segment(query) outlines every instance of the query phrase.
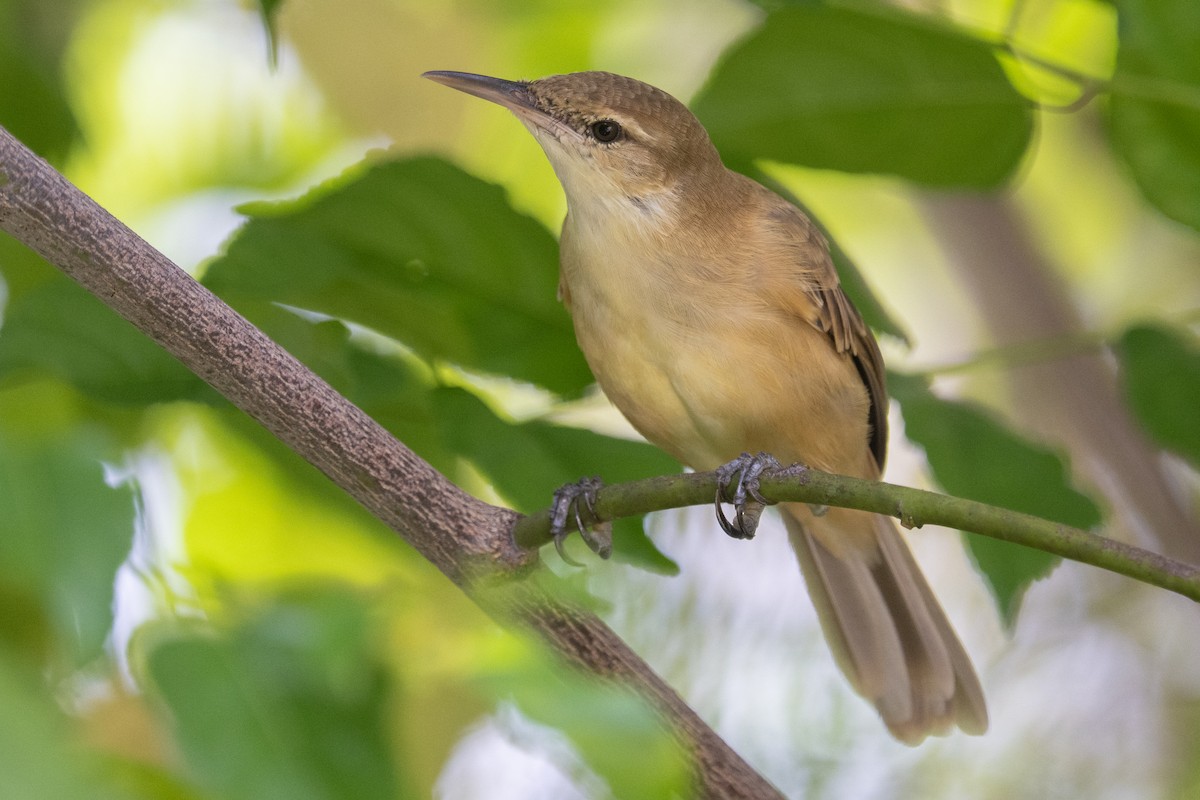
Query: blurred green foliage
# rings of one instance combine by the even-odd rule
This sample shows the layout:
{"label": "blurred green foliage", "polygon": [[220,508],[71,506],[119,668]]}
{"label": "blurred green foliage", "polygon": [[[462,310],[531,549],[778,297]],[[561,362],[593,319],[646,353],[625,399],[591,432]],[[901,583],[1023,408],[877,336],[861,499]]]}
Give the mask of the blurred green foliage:
{"label": "blurred green foliage", "polygon": [[55,162],[62,161],[78,134],[78,127],[62,83],[61,64],[68,26],[50,21],[49,14],[57,15],[61,21],[73,21],[78,3],[73,0],[56,4],[53,9],[35,0],[6,0],[0,3],[0,92],[0,119],[6,128],[41,156]]}
{"label": "blurred green foliage", "polygon": [[156,639],[146,656],[150,683],[177,723],[178,742],[198,783],[220,797],[266,800],[334,800],[347,797],[382,800],[420,796],[413,790],[403,791],[392,761],[387,720],[392,681],[381,656],[370,647],[368,611],[360,599],[349,592],[315,589],[278,596],[269,607],[225,630],[207,632],[181,621],[174,636],[153,629],[142,636]]}
{"label": "blurred green foliage", "polygon": [[98,656],[111,627],[115,574],[129,550],[134,521],[133,495],[128,487],[114,488],[106,484],[102,460],[118,458],[121,449],[110,433],[86,421],[53,420],[53,411],[43,405],[35,411],[27,404],[38,401],[45,387],[28,386],[0,394],[0,495],[3,499],[3,534],[0,538],[0,585],[7,600],[1,614],[4,629],[17,633],[16,641],[39,642],[44,637],[30,628],[45,619],[52,625],[61,668],[77,668]]}
{"label": "blurred green foliage", "polygon": [[[5,306],[0,331],[0,719],[0,795],[24,798],[429,797],[442,764],[468,725],[503,702],[515,702],[530,718],[561,729],[616,796],[685,797],[688,767],[647,706],[617,689],[587,681],[520,636],[502,632],[321,476],[94,299],[0,236]],[[469,489],[527,512],[545,505],[556,486],[589,473],[616,482],[674,471],[678,466],[652,447],[555,422],[563,402],[581,397],[591,380],[556,294],[554,235],[497,188],[442,159],[377,155],[294,199],[242,205],[243,224],[202,272],[204,282],[443,472]],[[719,57],[694,105],[730,163],[752,172],[760,159],[845,171],[892,175],[925,187],[1000,187],[1011,181],[1033,145],[1040,112],[998,62],[995,40],[938,18],[864,4],[851,6],[763,1],[754,28]],[[101,0],[78,4],[87,29],[73,46],[75,15],[52,16],[28,0],[0,1],[0,122],[113,205],[134,207],[217,186],[274,188],[328,159],[340,130],[323,109],[296,104],[293,84],[225,105],[170,86],[156,87],[196,116],[180,129],[130,116],[106,131],[97,128],[103,113],[132,115],[120,92],[95,88],[102,78],[156,76],[119,60],[91,63],[115,41],[128,45],[167,4]],[[1200,57],[1189,36],[1200,23],[1189,0],[1118,0],[1120,47],[1107,107],[1113,148],[1149,201],[1173,219],[1200,228]],[[1058,455],[1016,435],[996,415],[936,396],[920,376],[891,376],[908,435],[924,449],[936,481],[949,492],[1089,528],[1102,522],[1096,503],[1075,490]],[[1130,406],[1161,445],[1200,465],[1200,367],[1190,333],[1139,325],[1116,342]],[[179,547],[153,562],[133,534],[159,524],[121,471],[147,453],[161,457],[178,482]],[[524,44],[544,40],[550,50],[569,37],[601,38],[600,12],[528,7],[513,15],[479,4],[511,24],[507,40],[527,63],[540,63]],[[970,548],[1011,623],[1023,588],[1052,564],[1039,553],[971,536]],[[133,550],[129,563],[152,597],[127,652],[104,652],[114,618],[116,570]],[[617,556],[668,574],[677,567],[647,539],[638,520],[618,524]],[[880,330],[902,333],[849,272],[855,298]],[[195,160],[170,170],[146,142],[177,140]],[[94,680],[117,698],[111,706],[82,702],[71,687]],[[142,697],[125,698],[115,663],[127,663]],[[467,26],[452,24],[446,48],[472,42]],[[242,119],[270,102],[278,100],[281,118]],[[289,4],[261,0],[263,17],[277,21]],[[111,739],[80,741],[83,728],[116,731]],[[167,752],[142,753],[130,743],[161,740]],[[120,157],[101,165],[91,159],[106,145]]]}
{"label": "blurred green foliage", "polygon": [[[561,666],[556,657],[532,642],[516,639],[497,649],[487,637],[464,641],[451,630],[443,633],[466,649],[460,666],[448,671],[417,664],[438,653],[403,641],[400,670],[387,650],[384,627],[373,609],[383,599],[334,584],[289,585],[263,602],[236,602],[223,623],[208,626],[185,620],[148,625],[135,641],[134,654],[144,666],[143,684],[170,714],[178,732],[178,742],[196,784],[219,798],[401,798],[430,796],[429,778],[437,773],[419,767],[424,752],[443,760],[459,733],[458,706],[482,710],[501,702],[515,702],[532,718],[561,728],[618,795],[682,796],[690,780],[689,766],[653,711],[623,688],[601,685]],[[424,670],[421,683],[434,683],[437,693],[431,697],[413,679]],[[411,617],[411,598],[392,610]]]}
{"label": "blurred green foliage", "polygon": [[993,187],[1006,182],[1023,155],[1033,129],[1030,104],[1013,88],[987,44],[949,26],[921,17],[875,7],[865,11],[805,4],[775,12],[757,30],[724,54],[694,106],[727,162],[736,168],[759,158],[855,172],[890,173],[929,186]]}
{"label": "blurred green foliage", "polygon": [[1110,117],[1114,146],[1127,163],[1146,198],[1168,216],[1200,230],[1200,156],[1195,143],[1200,140],[1200,48],[1196,47],[1195,31],[1200,30],[1200,5],[1190,0],[1118,0],[1121,44],[1112,85]]}
{"label": "blurred green foliage", "polygon": [[[941,399],[931,392],[926,381],[913,375],[889,374],[889,390],[903,410],[906,436],[924,449],[934,476],[939,484],[952,495],[1023,512],[1083,529],[1095,528],[1101,521],[1100,511],[1090,499],[1073,489],[1060,456],[1017,435],[991,414],[972,404]],[[993,590],[1008,623],[1014,625],[1022,591],[1032,582],[1048,573],[1058,559],[1046,553],[983,536],[971,535],[966,539],[974,559]]]}
{"label": "blurred green foliage", "polygon": [[411,346],[421,357],[530,382],[565,396],[578,395],[591,381],[588,368],[572,339],[570,317],[554,296],[557,283],[557,246],[551,234],[533,220],[511,210],[500,191],[440,160],[417,159],[379,163],[290,203],[242,207],[252,219],[205,272],[205,284],[235,304],[242,298],[281,302],[361,324]]}
{"label": "blurred green foliage", "polygon": [[1157,326],[1143,325],[1128,329],[1117,343],[1117,352],[1121,361],[1123,385],[1128,403],[1155,441],[1188,460],[1195,467],[1200,468],[1200,412],[1197,407],[1200,396],[1200,348],[1195,337],[1184,331]]}
{"label": "blurred green foliage", "polygon": [[136,405],[208,397],[216,398],[216,394],[158,345],[139,333],[134,327],[69,279],[54,275],[35,288],[12,299],[6,308],[4,334],[0,338],[0,375],[50,375],[70,383],[86,395],[105,402]]}
{"label": "blurred green foliage", "polygon": [[137,797],[165,797],[169,795],[135,794],[124,791],[117,782],[107,778],[101,759],[73,742],[70,727],[44,686],[44,680],[31,668],[24,669],[0,649],[0,717],[5,721],[0,726],[0,769],[4,776],[4,786],[0,792],[6,798],[29,800],[59,800],[70,797],[116,800]]}

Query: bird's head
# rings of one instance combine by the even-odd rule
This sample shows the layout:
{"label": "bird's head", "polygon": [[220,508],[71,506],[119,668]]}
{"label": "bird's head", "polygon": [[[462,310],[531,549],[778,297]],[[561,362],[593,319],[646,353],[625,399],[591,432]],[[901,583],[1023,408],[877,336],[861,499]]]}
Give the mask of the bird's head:
{"label": "bird's head", "polygon": [[534,81],[511,81],[468,73],[436,71],[424,73],[424,77],[501,105],[511,110],[535,136],[552,164],[572,206],[583,200],[641,204],[657,202],[664,194],[670,194],[681,181],[722,165],[704,128],[686,106],[662,90],[633,79],[606,72],[583,72],[552,76]]}

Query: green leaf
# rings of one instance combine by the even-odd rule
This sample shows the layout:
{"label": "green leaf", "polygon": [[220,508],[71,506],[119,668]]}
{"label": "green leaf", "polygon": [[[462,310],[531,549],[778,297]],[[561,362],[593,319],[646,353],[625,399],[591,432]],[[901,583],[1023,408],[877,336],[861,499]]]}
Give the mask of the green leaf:
{"label": "green leaf", "polygon": [[1187,337],[1183,331],[1151,326],[1136,326],[1126,331],[1117,344],[1117,351],[1121,365],[1121,379],[1127,402],[1151,437],[1162,446],[1189,460],[1193,466],[1200,468],[1200,352],[1195,337]]}
{"label": "green leaf", "polygon": [[78,285],[62,276],[43,281],[12,299],[5,312],[4,324],[0,331],[0,376],[39,374],[53,376],[100,400],[122,404],[141,404],[182,399],[216,399],[216,394],[168,353]]}
{"label": "green leaf", "polygon": [[1135,181],[1147,199],[1165,215],[1200,230],[1200,106],[1200,49],[1195,36],[1200,29],[1200,5],[1192,0],[1118,0],[1119,42],[1117,63],[1111,89],[1110,126],[1115,149],[1132,170]]}
{"label": "green leaf", "polygon": [[819,6],[801,6],[782,9],[768,16],[762,27],[726,52],[693,106],[724,156],[735,167],[762,158],[852,172],[887,173],[935,187],[995,187],[1008,180],[1030,141],[1033,120],[1029,105],[1012,87],[988,45],[950,27],[902,13],[876,9],[869,12]]}
{"label": "green leaf", "polygon": [[691,766],[684,752],[664,724],[660,713],[626,687],[588,677],[575,670],[568,670],[543,651],[541,658],[529,658],[507,670],[497,669],[480,675],[476,685],[499,700],[514,700],[524,714],[536,721],[556,728],[568,736],[589,766],[607,782],[614,798],[658,798],[689,797],[694,794]]}
{"label": "green leaf", "polygon": [[534,220],[510,209],[501,190],[436,159],[411,159],[362,167],[294,202],[246,206],[251,218],[207,272],[203,282],[236,307],[245,300],[280,302],[364,325],[412,347],[421,357],[530,382],[564,395],[576,395],[593,380],[574,340],[570,318],[556,299],[557,247],[554,238]]}
{"label": "green leaf", "polygon": [[[902,407],[907,437],[924,448],[936,481],[951,495],[1019,511],[1085,529],[1098,525],[1102,516],[1092,500],[1071,487],[1063,461],[1056,454],[1016,435],[981,408],[969,403],[947,401],[934,396],[923,378],[889,372],[889,388]],[[966,539],[972,554],[990,584],[1009,623],[1014,622],[1022,592],[1029,583],[1047,574],[1058,559],[1041,551],[973,534]]]}
{"label": "green leaf", "polygon": [[81,751],[73,741],[66,720],[38,678],[13,664],[0,646],[0,718],[5,722],[0,727],[0,797],[15,800],[62,800],[66,798],[88,798],[92,800],[114,800],[131,797],[104,778],[98,760]]}
{"label": "green leaf", "polygon": [[[517,510],[528,513],[550,506],[554,490],[581,477],[597,475],[610,484],[679,472],[679,464],[652,445],[604,436],[590,431],[535,421],[513,424],[499,418],[475,397],[462,389],[439,389],[434,401],[449,446],[468,457]],[[654,546],[645,533],[641,518],[617,520],[614,524],[614,557],[663,574],[677,574],[678,566]]]}
{"label": "green leaf", "polygon": [[179,744],[196,779],[218,796],[232,800],[338,800],[349,798],[388,800],[404,796],[393,768],[388,726],[389,678],[373,646],[366,604],[348,592],[330,589],[297,590],[229,631],[216,632],[181,628],[150,647],[147,661],[150,677],[169,710]]}
{"label": "green leaf", "polygon": [[111,488],[105,484],[103,460],[119,453],[96,429],[81,427],[34,436],[20,430],[22,418],[31,412],[22,402],[27,396],[20,392],[1,392],[0,397],[0,580],[8,592],[25,599],[39,598],[57,632],[60,645],[74,667],[99,655],[112,622],[113,589],[116,572],[131,547],[135,511],[132,493],[129,487]]}
{"label": "green leaf", "polygon": [[51,12],[43,3],[23,2],[0,2],[0,96],[0,119],[6,129],[33,151],[55,164],[61,164],[78,133],[78,125],[67,99],[61,75],[60,62],[76,17],[78,3],[72,1],[59,3]]}

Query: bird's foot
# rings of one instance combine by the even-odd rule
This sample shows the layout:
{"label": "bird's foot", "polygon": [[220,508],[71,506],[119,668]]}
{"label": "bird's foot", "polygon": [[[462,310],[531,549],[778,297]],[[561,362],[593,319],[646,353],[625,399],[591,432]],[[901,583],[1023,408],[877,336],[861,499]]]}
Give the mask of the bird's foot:
{"label": "bird's foot", "polygon": [[551,532],[556,550],[561,558],[570,565],[580,567],[584,565],[568,556],[562,544],[572,531],[572,525],[592,551],[604,559],[610,558],[612,548],[611,521],[599,519],[594,508],[597,493],[604,484],[599,477],[582,478],[575,483],[565,485],[554,493],[551,511]]}
{"label": "bird's foot", "polygon": [[[717,468],[717,488],[715,500],[715,513],[720,526],[729,536],[739,539],[749,539],[754,537],[762,512],[771,503],[759,493],[759,479],[765,472],[779,470],[783,467],[774,456],[761,452],[752,456],[748,452]],[[734,507],[735,514],[732,521],[726,517],[721,505],[727,497]],[[728,491],[733,486],[732,496],[728,496]]]}

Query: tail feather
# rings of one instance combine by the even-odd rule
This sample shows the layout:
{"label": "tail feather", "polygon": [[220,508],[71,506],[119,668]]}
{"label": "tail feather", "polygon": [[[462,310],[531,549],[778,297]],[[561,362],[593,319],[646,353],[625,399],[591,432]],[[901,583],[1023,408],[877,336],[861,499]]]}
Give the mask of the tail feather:
{"label": "tail feather", "polygon": [[832,508],[826,516],[815,517],[804,506],[784,505],[784,518],[823,629],[838,663],[858,692],[874,703],[890,732],[905,743],[916,744],[930,734],[945,734],[955,723],[967,733],[983,733],[988,723],[983,693],[968,657],[894,524],[883,516]]}

